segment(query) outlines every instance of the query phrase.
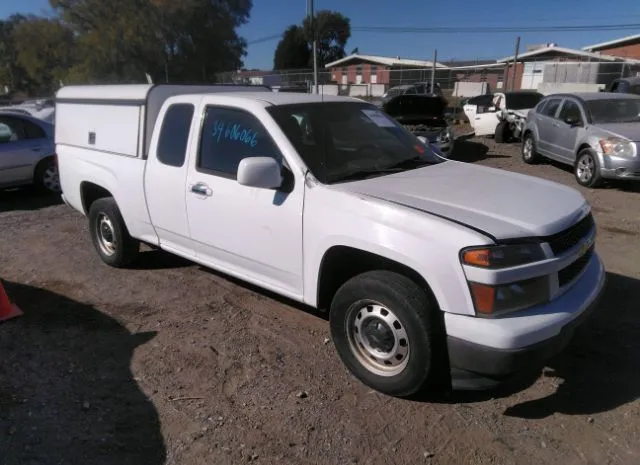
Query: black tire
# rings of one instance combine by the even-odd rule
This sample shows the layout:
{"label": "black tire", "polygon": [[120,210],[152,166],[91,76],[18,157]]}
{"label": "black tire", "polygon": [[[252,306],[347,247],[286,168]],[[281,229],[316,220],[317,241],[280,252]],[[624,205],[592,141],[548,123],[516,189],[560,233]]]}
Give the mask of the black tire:
{"label": "black tire", "polygon": [[115,200],[111,197],[97,199],[91,206],[89,212],[89,228],[93,244],[103,262],[111,266],[118,268],[122,268],[127,266],[133,262],[138,255],[140,243],[130,236]]}
{"label": "black tire", "polygon": [[[524,136],[522,147],[522,158],[525,163],[533,165],[539,163],[541,160],[541,156],[538,154],[535,140],[532,134],[529,133]],[[529,149],[528,144],[531,144]]]}
{"label": "black tire", "polygon": [[584,187],[595,188],[602,186],[603,182],[597,156],[590,148],[585,148],[579,152],[574,168],[574,175],[578,183]]}
{"label": "black tire", "polygon": [[61,188],[57,164],[54,158],[50,157],[40,161],[36,168],[34,175],[34,185],[39,191],[58,194],[61,193]]}
{"label": "black tire", "polygon": [[[422,391],[429,387],[443,387],[438,377],[442,376],[441,361],[445,354],[436,354],[434,348],[440,348],[438,333],[443,331],[438,318],[438,310],[425,290],[410,279],[400,274],[388,271],[378,270],[363,273],[349,280],[339,288],[331,304],[330,323],[332,337],[339,356],[351,373],[366,385],[376,390],[393,396],[406,397]],[[376,353],[381,355],[380,359],[374,358],[361,341],[365,342],[371,348],[386,344],[386,350]],[[382,360],[385,356],[390,358],[396,366],[385,366]],[[389,340],[387,333],[392,333],[393,343]],[[354,329],[358,324],[362,325],[360,330]],[[393,349],[389,349],[389,344],[393,344]],[[386,324],[382,318],[388,318]],[[380,333],[380,321],[383,328]],[[405,355],[404,359],[397,357]]]}
{"label": "black tire", "polygon": [[495,139],[496,143],[506,143],[510,141],[511,137],[511,131],[508,122],[502,121],[498,123],[495,132]]}

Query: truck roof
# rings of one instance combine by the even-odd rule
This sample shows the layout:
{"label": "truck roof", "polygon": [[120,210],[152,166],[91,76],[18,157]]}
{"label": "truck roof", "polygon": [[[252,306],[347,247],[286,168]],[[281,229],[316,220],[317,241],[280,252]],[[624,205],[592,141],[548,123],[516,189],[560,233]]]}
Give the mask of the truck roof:
{"label": "truck roof", "polygon": [[273,92],[269,93],[259,92],[241,92],[225,93],[223,92],[216,95],[231,96],[235,98],[243,98],[249,100],[264,102],[265,106],[269,105],[282,105],[308,103],[361,101],[358,99],[344,96],[311,94],[301,93],[280,93]]}
{"label": "truck roof", "polygon": [[301,93],[273,92],[266,86],[234,85],[215,84],[209,85],[126,84],[124,85],[78,85],[62,87],[56,94],[56,101],[61,102],[92,103],[103,102],[107,104],[111,102],[134,104],[148,104],[159,109],[160,105],[171,95],[201,95],[205,94],[228,95],[236,97],[266,102],[273,105],[280,105],[298,103],[307,103],[327,101],[354,101],[358,99],[328,95],[321,95]]}

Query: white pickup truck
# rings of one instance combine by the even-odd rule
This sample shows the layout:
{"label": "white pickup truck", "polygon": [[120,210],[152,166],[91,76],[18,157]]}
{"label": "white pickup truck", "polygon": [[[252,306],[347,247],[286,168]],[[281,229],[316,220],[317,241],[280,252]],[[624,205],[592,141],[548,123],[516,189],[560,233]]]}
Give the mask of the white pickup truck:
{"label": "white pickup truck", "polygon": [[365,384],[391,395],[408,396],[424,388],[480,388],[492,385],[523,369],[539,366],[566,344],[577,324],[585,318],[602,289],[606,273],[594,249],[595,227],[588,203],[577,191],[542,179],[443,159],[374,105],[355,99],[214,86],[122,85],[64,87],[57,93],[55,133],[63,197],[66,203],[88,217],[90,234],[98,254],[109,266],[124,267],[135,259],[141,243],[147,243],[329,313],[331,335],[343,363]]}

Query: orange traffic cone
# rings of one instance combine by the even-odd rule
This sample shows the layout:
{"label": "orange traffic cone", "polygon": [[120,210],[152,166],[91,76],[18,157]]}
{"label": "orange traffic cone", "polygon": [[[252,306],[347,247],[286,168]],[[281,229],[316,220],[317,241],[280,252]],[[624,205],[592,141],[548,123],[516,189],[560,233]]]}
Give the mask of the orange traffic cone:
{"label": "orange traffic cone", "polygon": [[17,305],[11,303],[2,283],[0,280],[0,322],[13,318],[17,317],[23,314]]}

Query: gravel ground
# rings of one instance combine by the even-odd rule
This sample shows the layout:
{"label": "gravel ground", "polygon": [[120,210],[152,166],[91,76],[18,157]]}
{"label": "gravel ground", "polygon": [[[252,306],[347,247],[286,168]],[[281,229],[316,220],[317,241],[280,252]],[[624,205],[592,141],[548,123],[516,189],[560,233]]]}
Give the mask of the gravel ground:
{"label": "gravel ground", "polygon": [[[159,251],[146,251],[134,269],[116,270],[103,265],[92,248],[84,218],[53,199],[22,190],[0,193],[0,275],[11,298],[25,311],[23,317],[0,324],[0,465],[60,464],[122,465],[263,463],[268,464],[548,464],[640,464],[640,265],[640,187],[618,185],[598,190],[580,189],[592,204],[599,230],[598,249],[610,274],[602,306],[576,336],[567,350],[544,369],[495,392],[456,395],[444,401],[400,400],[375,393],[353,379],[342,366],[330,342],[327,320],[307,309]],[[571,171],[552,164],[529,167],[520,162],[518,145],[496,145],[489,139],[460,138],[453,159],[536,175],[576,187]]]}

